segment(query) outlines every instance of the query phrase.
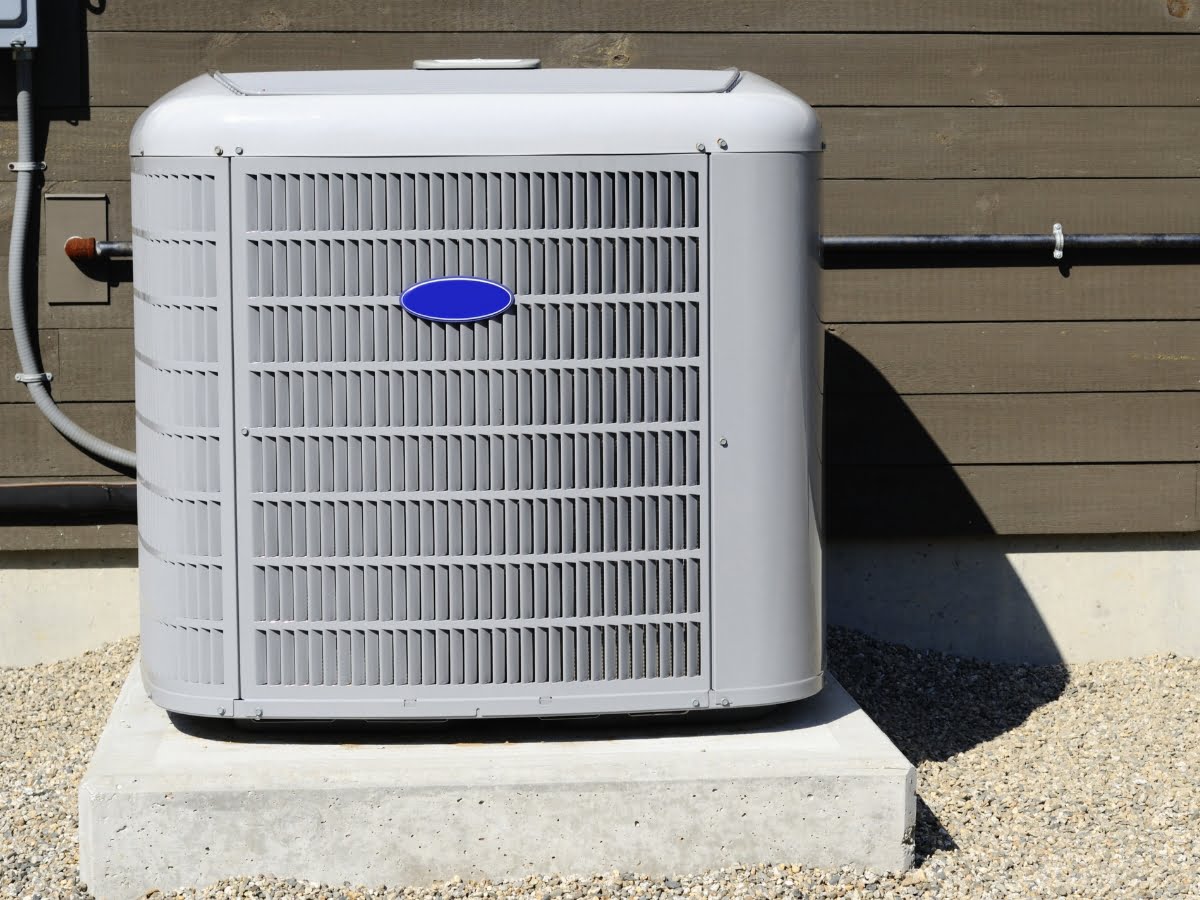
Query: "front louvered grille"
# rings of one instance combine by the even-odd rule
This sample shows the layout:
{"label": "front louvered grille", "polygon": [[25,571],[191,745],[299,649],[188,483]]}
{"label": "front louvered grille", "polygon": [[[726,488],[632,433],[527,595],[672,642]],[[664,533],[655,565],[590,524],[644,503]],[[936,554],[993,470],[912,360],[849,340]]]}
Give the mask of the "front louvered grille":
{"label": "front louvered grille", "polygon": [[[701,220],[701,171],[690,165],[676,170],[532,171],[305,171],[249,173],[245,194],[245,226],[249,232],[316,231],[360,232],[451,229],[461,231],[652,228],[698,228]],[[607,167],[611,161],[594,160]]]}
{"label": "front louvered grille", "polygon": [[292,628],[273,628],[258,632],[256,654],[264,663],[260,684],[274,686],[404,686],[553,684],[682,678],[699,674],[701,650],[699,623],[652,621],[617,625],[609,624],[519,628],[503,624],[449,629],[405,624],[370,630]]}
{"label": "front louvered grille", "polygon": [[[238,424],[247,430],[238,451],[244,688],[264,697],[302,697],[302,688],[377,688],[406,686],[405,698],[443,696],[409,689],[488,685],[507,697],[529,685],[558,684],[571,693],[638,689],[652,679],[663,690],[706,687],[707,605],[705,172],[694,158],[657,157],[623,167],[611,160],[470,161],[474,171],[411,161],[373,162],[371,171],[348,171],[344,162],[234,161],[235,275]],[[510,312],[487,322],[451,325],[416,319],[399,306],[398,294],[419,280],[444,275],[472,275],[505,282],[519,297]]]}
{"label": "front louvered grille", "polygon": [[131,189],[136,265],[134,286],[140,570],[145,662],[155,684],[177,693],[202,693],[203,687],[234,682],[233,558],[232,453],[222,435],[233,421],[221,374],[231,363],[228,287],[228,176],[223,164],[138,160],[134,164]]}

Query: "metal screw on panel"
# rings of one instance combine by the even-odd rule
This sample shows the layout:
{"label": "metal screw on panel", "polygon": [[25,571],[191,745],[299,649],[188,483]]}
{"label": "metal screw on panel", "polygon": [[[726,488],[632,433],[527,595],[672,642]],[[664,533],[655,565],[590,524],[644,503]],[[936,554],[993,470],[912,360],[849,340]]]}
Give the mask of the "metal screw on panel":
{"label": "metal screw on panel", "polygon": [[718,145],[720,149],[724,150],[728,150],[728,143],[723,139],[718,139]]}
{"label": "metal screw on panel", "polygon": [[261,708],[256,708],[254,717],[256,721],[260,721],[263,716],[263,712]]}
{"label": "metal screw on panel", "polygon": [[700,152],[705,152],[706,148],[703,143],[696,143],[696,150]]}
{"label": "metal screw on panel", "polygon": [[248,436],[250,432],[248,428],[242,428],[240,432],[242,436]]}
{"label": "metal screw on panel", "polygon": [[235,148],[235,153],[238,155],[242,155],[244,151],[242,147],[239,146]]}
{"label": "metal screw on panel", "polygon": [[698,708],[702,705],[699,699],[694,699],[691,704],[693,708]]}
{"label": "metal screw on panel", "polygon": [[722,447],[728,447],[729,443],[727,438],[721,437],[718,444]]}
{"label": "metal screw on panel", "polygon": [[226,708],[222,706],[217,708],[217,712],[219,716],[224,716],[226,712]]}
{"label": "metal screw on panel", "polygon": [[218,156],[223,156],[224,151],[222,147],[218,146],[214,148],[214,153]]}
{"label": "metal screw on panel", "polygon": [[730,700],[727,698],[722,698],[719,702],[722,707],[730,707]]}

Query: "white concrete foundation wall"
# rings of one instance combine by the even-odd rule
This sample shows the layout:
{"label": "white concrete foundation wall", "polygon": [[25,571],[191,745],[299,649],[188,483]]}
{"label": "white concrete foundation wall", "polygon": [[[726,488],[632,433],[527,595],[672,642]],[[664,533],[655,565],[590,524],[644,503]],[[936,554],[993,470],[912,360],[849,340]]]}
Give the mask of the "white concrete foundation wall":
{"label": "white concrete foundation wall", "polygon": [[[827,609],[830,623],[856,628],[886,640],[994,660],[1035,662],[1084,661],[1172,653],[1200,657],[1200,535],[1116,535],[1108,536],[1041,536],[831,541],[827,543]],[[136,554],[133,550],[0,553],[0,665],[25,665],[69,657],[138,631]]]}
{"label": "white concrete foundation wall", "polygon": [[826,559],[828,620],[832,623],[858,629],[884,640],[998,661],[1077,662],[1170,653],[1200,657],[1200,535],[1114,535],[1110,536],[1036,536],[909,540],[865,540],[830,542]]}
{"label": "white concrete foundation wall", "polygon": [[71,550],[0,553],[0,666],[22,666],[72,657],[110,641],[138,633],[138,594],[136,550]]}

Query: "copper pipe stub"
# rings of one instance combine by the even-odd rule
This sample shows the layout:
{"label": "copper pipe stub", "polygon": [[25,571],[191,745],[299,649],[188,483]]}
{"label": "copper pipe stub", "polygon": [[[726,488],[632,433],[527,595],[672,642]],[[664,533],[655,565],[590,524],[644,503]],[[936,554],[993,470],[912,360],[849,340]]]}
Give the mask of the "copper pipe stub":
{"label": "copper pipe stub", "polygon": [[93,237],[72,236],[65,242],[64,249],[67,256],[75,263],[84,263],[91,262],[97,259],[97,240]]}
{"label": "copper pipe stub", "polygon": [[92,237],[85,237],[73,236],[66,241],[64,248],[66,255],[74,262],[78,264],[84,264],[100,259],[126,258],[132,256],[132,243],[127,241],[99,241]]}

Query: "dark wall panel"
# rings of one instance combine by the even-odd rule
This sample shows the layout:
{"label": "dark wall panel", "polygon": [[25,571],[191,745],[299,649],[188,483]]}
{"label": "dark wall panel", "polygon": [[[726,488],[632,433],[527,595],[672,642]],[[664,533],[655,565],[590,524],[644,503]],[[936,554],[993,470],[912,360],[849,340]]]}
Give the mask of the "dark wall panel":
{"label": "dark wall panel", "polygon": [[[1193,75],[1200,4],[1169,0],[1054,5],[1033,0],[968,5],[954,0],[847,3],[836,0],[616,0],[572,5],[551,0],[393,0],[377,3],[317,0],[123,0],[65,12],[38,63],[39,96],[48,193],[108,193],[111,237],[129,237],[128,134],[141,109],[174,86],[206,70],[407,66],[414,56],[541,56],[549,66],[741,66],[775,79],[817,105],[826,127],[824,226],[828,234],[1048,231],[1055,221],[1074,231],[1200,231],[1200,84]],[[839,270],[823,275],[829,521],[840,534],[1042,533],[1193,530],[1196,526],[1196,480],[1200,449],[1200,266],[1127,265]],[[58,305],[39,297],[43,357],[70,412],[111,440],[132,442],[132,292],[127,273],[115,270],[109,305]],[[100,477],[106,470],[62,441],[29,406],[24,388],[6,380],[0,388],[0,481]],[[128,526],[0,531],[0,549],[132,545]],[[0,173],[0,253],[7,244],[14,185]],[[16,370],[9,333],[0,332],[0,367]],[[12,122],[0,129],[0,153],[14,154]],[[13,90],[8,66],[0,72],[0,108]]]}

